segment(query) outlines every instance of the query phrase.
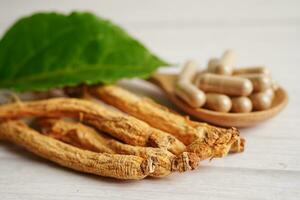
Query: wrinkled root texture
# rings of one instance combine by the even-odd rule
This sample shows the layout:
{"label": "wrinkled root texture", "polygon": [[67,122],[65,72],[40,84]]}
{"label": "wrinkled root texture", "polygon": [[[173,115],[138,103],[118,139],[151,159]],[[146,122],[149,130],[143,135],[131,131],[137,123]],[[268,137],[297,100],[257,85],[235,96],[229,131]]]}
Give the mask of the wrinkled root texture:
{"label": "wrinkled root texture", "polygon": [[0,139],[9,141],[24,147],[29,151],[48,160],[50,160],[58,164],[78,171],[109,177],[120,179],[141,179],[147,176],[155,170],[155,166],[153,162],[156,158],[151,157],[147,159],[132,155],[124,155],[101,153],[97,153],[80,149],[43,135],[30,128],[25,124],[19,121],[0,122]]}
{"label": "wrinkled root texture", "polygon": [[239,133],[237,129],[235,128],[226,129],[216,128],[216,129],[205,132],[205,136],[195,141],[187,147],[187,151],[196,153],[199,156],[200,160],[204,160],[208,158],[213,159],[211,158],[222,157],[226,155],[227,155],[232,145],[239,140]]}
{"label": "wrinkled root texture", "polygon": [[53,99],[37,101],[16,103],[8,104],[0,106],[0,120],[7,119],[16,119],[24,117],[74,117],[84,121],[98,129],[108,133],[112,136],[128,144],[139,146],[146,146],[150,144],[154,147],[165,148],[177,155],[185,151],[186,146],[180,141],[170,134],[150,126],[146,123],[133,117],[127,115],[113,110],[99,104],[84,100],[68,98],[53,98]]}
{"label": "wrinkled root texture", "polygon": [[[108,85],[106,86],[96,86],[89,89],[91,93],[105,102],[131,115],[148,123],[154,127],[171,133],[189,147],[187,150],[195,152],[200,156],[200,159],[204,159],[212,157],[219,157],[228,153],[228,147],[231,152],[243,152],[245,140],[240,138],[239,137],[238,129],[225,129],[194,121],[192,121],[187,117],[182,116],[150,99],[144,97],[140,97],[115,85]],[[232,136],[232,140],[227,141],[227,138]]]}
{"label": "wrinkled root texture", "polygon": [[156,177],[163,177],[168,175],[172,172],[176,171],[183,172],[189,170],[195,169],[198,165],[199,161],[198,157],[193,153],[185,152],[177,156],[171,153],[167,150],[159,148],[145,147],[134,146],[122,143],[100,132],[98,132],[94,129],[80,123],[67,121],[60,119],[39,119],[38,122],[41,128],[43,133],[47,135],[72,145],[77,146],[80,148],[98,152],[115,153],[129,155],[134,155],[146,158],[153,156],[156,160],[155,171],[149,175]]}

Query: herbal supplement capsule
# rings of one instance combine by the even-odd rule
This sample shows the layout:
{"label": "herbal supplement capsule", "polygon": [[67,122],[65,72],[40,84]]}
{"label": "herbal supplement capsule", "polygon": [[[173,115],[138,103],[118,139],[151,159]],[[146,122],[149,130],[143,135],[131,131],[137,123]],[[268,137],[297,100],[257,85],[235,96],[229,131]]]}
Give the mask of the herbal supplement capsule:
{"label": "herbal supplement capsule", "polygon": [[183,82],[178,82],[175,89],[175,94],[179,97],[189,105],[195,108],[200,107],[205,103],[206,97],[203,91],[200,90],[194,85],[185,81],[181,81]]}
{"label": "herbal supplement capsule", "polygon": [[243,68],[235,69],[233,72],[234,75],[247,74],[261,74],[270,75],[270,71],[266,67],[260,66],[255,66],[251,67],[247,67]]}
{"label": "herbal supplement capsule", "polygon": [[272,99],[270,95],[268,93],[264,92],[259,92],[261,93],[255,93],[249,96],[250,100],[251,99],[253,107],[253,110],[262,111],[260,110],[265,110],[270,108],[272,104]]}
{"label": "herbal supplement capsule", "polygon": [[216,111],[221,112],[228,112],[231,108],[232,105],[231,100],[228,96],[222,94],[212,93],[207,93],[206,96],[206,102],[204,106],[205,108]]}
{"label": "herbal supplement capsule", "polygon": [[207,67],[207,71],[213,73],[214,71],[215,65],[216,67],[219,63],[219,59],[217,58],[211,58],[208,63]]}
{"label": "herbal supplement capsule", "polygon": [[205,99],[206,99],[204,92],[202,91],[194,85],[193,86],[192,81],[197,71],[197,64],[193,61],[188,61],[184,66],[184,67],[179,76],[177,81],[175,90],[175,94],[183,100],[192,107],[196,107],[194,108],[200,107],[205,103]]}
{"label": "herbal supplement capsule", "polygon": [[221,58],[219,60],[215,59],[213,59],[209,62],[208,66],[207,71],[213,73],[225,75],[231,75],[233,71],[233,67],[235,66],[236,58],[236,53],[232,50],[229,50],[225,51]]}
{"label": "herbal supplement capsule", "polygon": [[275,96],[275,94],[273,88],[270,88],[264,91],[264,93],[265,93],[273,100]]}
{"label": "herbal supplement capsule", "polygon": [[197,67],[197,63],[195,61],[191,60],[190,60],[186,62],[183,67],[178,77],[178,82],[184,81],[191,82],[192,82],[192,81],[196,74],[198,70]]}
{"label": "herbal supplement capsule", "polygon": [[251,100],[247,97],[236,97],[231,99],[232,103],[231,112],[240,113],[244,113],[251,112],[252,108],[252,104]]}
{"label": "herbal supplement capsule", "polygon": [[250,80],[252,82],[253,86],[253,92],[261,92],[266,90],[272,87],[272,80],[270,76],[263,74],[245,74],[241,75],[236,75],[239,77],[246,78]]}
{"label": "herbal supplement capsule", "polygon": [[226,76],[206,73],[199,76],[197,82],[197,86],[201,89],[206,92],[219,93],[228,95],[233,96],[247,96],[252,93],[253,87],[251,81],[247,79],[239,77],[233,76]]}

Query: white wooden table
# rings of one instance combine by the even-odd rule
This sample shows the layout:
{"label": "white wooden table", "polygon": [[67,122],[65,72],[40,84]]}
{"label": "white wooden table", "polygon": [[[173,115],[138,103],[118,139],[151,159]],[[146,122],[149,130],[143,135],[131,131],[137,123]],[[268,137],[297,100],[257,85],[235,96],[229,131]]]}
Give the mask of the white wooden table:
{"label": "white wooden table", "polygon": [[[34,11],[49,10],[66,11],[75,10],[90,10],[99,15],[109,18],[125,27],[129,32],[141,40],[151,49],[159,55],[168,60],[175,63],[183,62],[190,57],[198,60],[204,67],[209,58],[220,55],[227,48],[234,48],[239,54],[238,63],[242,66],[260,64],[266,64],[272,71],[273,77],[288,90],[290,97],[289,105],[280,115],[269,121],[256,127],[241,130],[242,135],[247,139],[246,151],[242,154],[232,155],[222,159],[216,159],[211,162],[203,162],[200,169],[184,174],[175,174],[163,179],[148,178],[141,181],[121,181],[78,173],[58,166],[26,152],[21,148],[0,142],[0,199],[116,199],[228,199],[232,200],[237,199],[300,199],[300,88],[299,84],[300,62],[300,1],[261,1],[257,0],[241,1],[237,0],[219,1],[213,0],[201,1],[197,0],[191,1],[159,0],[143,1],[139,0],[119,1],[115,0],[99,1],[71,1],[62,0],[58,1],[32,0],[21,1],[13,0],[0,0],[0,35],[15,20],[20,16],[27,15]],[[170,105],[160,91],[151,85],[144,83],[136,85],[137,80],[122,84],[138,93],[153,97],[160,102]]]}

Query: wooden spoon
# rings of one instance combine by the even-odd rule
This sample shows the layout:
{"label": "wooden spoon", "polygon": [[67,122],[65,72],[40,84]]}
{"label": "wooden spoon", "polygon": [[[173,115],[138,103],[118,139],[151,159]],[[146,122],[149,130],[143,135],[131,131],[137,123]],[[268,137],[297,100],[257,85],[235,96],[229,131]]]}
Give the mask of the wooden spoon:
{"label": "wooden spoon", "polygon": [[226,127],[230,127],[234,126],[239,127],[243,127],[252,126],[271,118],[281,111],[287,104],[288,100],[288,96],[286,92],[283,88],[279,88],[276,90],[274,99],[271,108],[267,110],[261,111],[255,111],[248,113],[223,113],[210,110],[202,108],[195,108],[191,107],[183,101],[177,97],[174,93],[175,86],[175,82],[177,78],[177,74],[165,74],[157,73],[148,80],[153,83],[162,89],[170,100],[183,111],[203,121],[222,126]]}

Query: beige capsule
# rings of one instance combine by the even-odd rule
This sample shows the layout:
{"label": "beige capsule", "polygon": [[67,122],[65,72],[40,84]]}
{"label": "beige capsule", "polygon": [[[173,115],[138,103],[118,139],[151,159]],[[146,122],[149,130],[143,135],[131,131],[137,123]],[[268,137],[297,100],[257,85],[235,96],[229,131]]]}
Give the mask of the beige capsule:
{"label": "beige capsule", "polygon": [[264,91],[264,93],[265,93],[273,100],[275,96],[275,93],[273,88],[270,88]]}
{"label": "beige capsule", "polygon": [[215,69],[216,67],[219,63],[219,59],[217,58],[211,58],[208,62],[207,66],[207,70],[206,71],[210,73],[215,73]]}
{"label": "beige capsule", "polygon": [[261,66],[254,66],[252,67],[246,67],[237,69],[236,68],[233,72],[234,75],[247,74],[261,74],[270,75],[270,72],[268,68]]}
{"label": "beige capsule", "polygon": [[197,72],[197,63],[193,61],[190,61],[186,62],[180,74],[176,83],[175,92],[175,94],[192,107],[196,107],[194,108],[201,107],[205,102],[205,95],[203,91],[202,91],[194,85],[193,86],[192,82]]}
{"label": "beige capsule", "polygon": [[249,96],[250,100],[251,99],[253,107],[253,111],[254,110],[258,111],[265,110],[269,109],[272,105],[272,103],[273,99],[268,92],[258,92],[260,93],[255,93]]}
{"label": "beige capsule", "polygon": [[217,58],[211,58],[208,63],[208,68],[211,67],[212,67],[218,64],[219,63],[219,59]]}
{"label": "beige capsule", "polygon": [[252,108],[252,104],[251,100],[247,97],[236,97],[231,99],[232,103],[231,112],[238,113],[246,113],[251,112]]}
{"label": "beige capsule", "polygon": [[192,60],[188,60],[183,66],[183,67],[178,77],[178,81],[185,81],[192,82],[193,79],[197,73],[198,69],[198,65],[196,61]]}
{"label": "beige capsule", "polygon": [[222,94],[212,93],[207,93],[206,96],[206,102],[204,106],[205,108],[216,111],[221,112],[229,112],[231,108],[232,105],[231,100],[228,96]]}
{"label": "beige capsule", "polygon": [[246,78],[250,80],[252,82],[253,86],[253,92],[262,92],[272,87],[273,82],[272,81],[271,77],[267,75],[263,74],[243,74],[241,75],[236,75],[239,77]]}
{"label": "beige capsule", "polygon": [[211,73],[213,73],[225,75],[231,75],[236,62],[236,55],[235,51],[231,50],[226,50],[220,59],[218,59],[214,58],[210,60],[208,66],[207,71]]}
{"label": "beige capsule", "polygon": [[245,78],[233,76],[226,76],[214,74],[207,73],[203,74],[202,74],[197,77],[198,80],[196,82],[198,87],[202,90],[206,92],[217,93],[219,93],[231,96],[247,96],[252,93],[253,87],[251,81]]}
{"label": "beige capsule", "polygon": [[175,89],[175,94],[189,105],[195,108],[203,106],[205,102],[206,98],[206,97],[203,91],[199,90],[196,86],[188,82],[184,81],[180,82],[178,82]]}

